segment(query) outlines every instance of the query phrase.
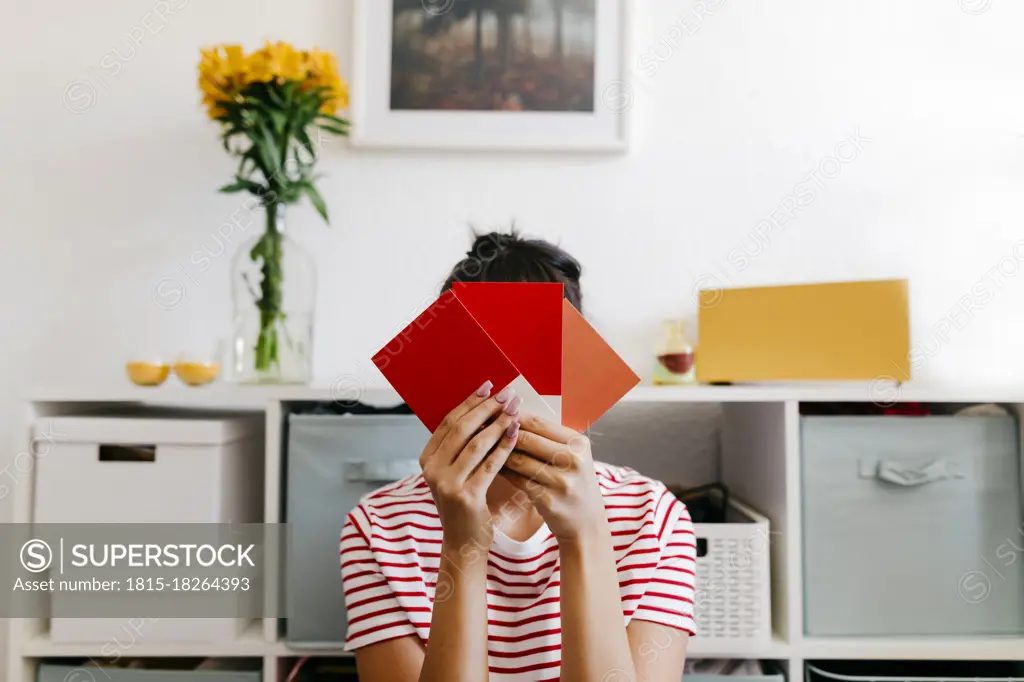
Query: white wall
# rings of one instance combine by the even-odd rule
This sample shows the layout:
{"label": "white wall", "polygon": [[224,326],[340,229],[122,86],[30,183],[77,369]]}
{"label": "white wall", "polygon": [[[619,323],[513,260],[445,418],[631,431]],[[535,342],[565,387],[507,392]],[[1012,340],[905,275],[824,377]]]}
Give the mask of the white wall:
{"label": "white wall", "polygon": [[[920,344],[918,378],[936,382],[1011,383],[1023,373],[1024,281],[1017,273],[1024,208],[1024,6],[1011,0],[795,0],[785,3],[646,1],[635,3],[633,150],[624,157],[351,153],[333,143],[323,156],[323,185],[335,223],[325,228],[307,206],[293,211],[290,231],[319,255],[321,295],[317,320],[315,373],[320,384],[350,372],[378,382],[365,360],[425,302],[467,245],[467,222],[490,228],[516,220],[525,231],[560,242],[584,262],[588,315],[637,370],[646,373],[660,318],[693,313],[693,283],[753,284],[882,277],[911,278],[914,340]],[[200,273],[189,257],[204,246],[219,249],[214,232],[240,205],[241,199],[214,193],[234,168],[196,102],[195,67],[200,46],[228,40],[254,45],[266,37],[333,48],[347,64],[348,5],[336,0],[144,0],[98,0],[88,3],[5,3],[0,23],[4,96],[0,137],[0,215],[4,329],[0,343],[0,404],[5,414],[26,385],[120,381],[128,353],[209,346],[229,333],[228,256]],[[177,277],[186,288],[182,305],[167,311],[154,301],[154,287],[163,277]],[[782,227],[764,230],[792,195],[806,204],[810,189],[815,197]],[[856,159],[840,166],[826,159],[836,153]],[[862,150],[840,143],[859,132]],[[143,37],[134,55],[129,36]],[[153,8],[174,13],[154,20]]]}
{"label": "white wall", "polygon": [[[324,154],[322,189],[333,213],[334,225],[326,229],[306,206],[293,212],[291,231],[318,254],[321,272],[315,372],[320,382],[367,367],[366,358],[418,309],[467,245],[467,222],[489,227],[515,220],[528,232],[559,241],[585,263],[589,315],[626,358],[644,373],[661,317],[692,312],[694,281],[745,284],[883,277],[911,278],[915,341],[924,344],[957,302],[1024,238],[1024,45],[1019,37],[1024,5],[996,0],[980,15],[967,14],[955,0],[799,0],[783,4],[711,0],[714,13],[699,17],[687,1],[636,3],[634,148],[628,156],[614,158],[350,153],[335,143]],[[5,310],[14,309],[17,333],[5,335],[4,374],[35,382],[120,381],[125,354],[161,345],[168,350],[210,345],[230,331],[226,255],[202,273],[188,259],[203,246],[218,249],[214,234],[242,200],[214,193],[234,168],[197,105],[194,68],[200,46],[232,40],[254,45],[267,36],[347,51],[348,5],[334,1],[166,0],[171,13],[162,21],[150,12],[160,1],[99,0],[91,3],[8,3],[4,11],[3,211]],[[944,341],[934,341],[919,376],[938,381],[1010,382],[1024,370],[1024,355],[1018,352],[1024,278],[990,275],[989,291],[969,317],[961,313]],[[163,277],[177,277],[186,289],[182,305],[167,311],[154,302],[154,286]],[[792,194],[805,203],[810,189],[817,196],[782,227],[756,235]],[[851,164],[821,163],[858,130],[863,148],[839,147]],[[144,36],[133,55],[129,35]]]}

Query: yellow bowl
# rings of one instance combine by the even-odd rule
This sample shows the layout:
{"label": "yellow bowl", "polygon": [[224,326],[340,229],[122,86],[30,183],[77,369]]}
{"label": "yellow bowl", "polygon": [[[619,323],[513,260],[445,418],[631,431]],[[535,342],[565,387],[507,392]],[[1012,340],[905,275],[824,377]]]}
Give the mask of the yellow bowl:
{"label": "yellow bowl", "polygon": [[126,371],[130,380],[135,384],[141,386],[157,386],[163,383],[169,375],[170,371],[169,365],[165,364],[141,361],[126,362]]}
{"label": "yellow bowl", "polygon": [[172,366],[176,375],[181,381],[190,386],[202,386],[211,383],[218,377],[220,370],[220,365],[216,363],[186,362],[177,362]]}

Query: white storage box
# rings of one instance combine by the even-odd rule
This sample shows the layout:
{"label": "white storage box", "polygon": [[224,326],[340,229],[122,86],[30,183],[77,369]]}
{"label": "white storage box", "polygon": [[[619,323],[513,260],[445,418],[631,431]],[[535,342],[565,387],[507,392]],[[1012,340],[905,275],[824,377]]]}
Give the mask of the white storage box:
{"label": "white storage box", "polygon": [[138,522],[163,523],[197,523],[260,522],[262,515],[263,448],[262,419],[249,417],[191,418],[78,416],[46,418],[36,427],[55,443],[36,461],[35,523],[115,523]]}
{"label": "white storage box", "polygon": [[[171,416],[83,416],[42,418],[35,429],[54,442],[45,453],[36,456],[35,523],[254,523],[262,521],[264,450],[261,418],[235,415],[216,418],[191,418],[178,414]],[[147,622],[146,641],[183,642],[231,641],[237,638],[249,624],[249,620],[236,618],[161,619]],[[50,620],[50,638],[54,643],[105,642],[124,636],[125,618],[59,618]]]}
{"label": "white storage box", "polygon": [[752,651],[769,646],[771,638],[770,539],[768,519],[740,502],[730,500],[727,523],[694,523],[698,548],[696,562],[695,617],[699,638],[714,639],[718,650],[735,646],[737,652]]}

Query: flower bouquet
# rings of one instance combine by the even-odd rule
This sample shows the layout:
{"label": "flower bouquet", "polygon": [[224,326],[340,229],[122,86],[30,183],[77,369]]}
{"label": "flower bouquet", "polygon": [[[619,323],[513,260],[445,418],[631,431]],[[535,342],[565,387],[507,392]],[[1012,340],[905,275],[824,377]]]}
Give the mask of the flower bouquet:
{"label": "flower bouquet", "polygon": [[[233,180],[219,189],[226,193],[249,192],[265,212],[265,230],[238,254],[233,274],[235,291],[235,337],[233,347],[236,378],[244,382],[308,382],[311,366],[312,313],[315,290],[315,267],[299,246],[284,236],[284,207],[306,197],[327,223],[327,206],[315,184],[314,168],[319,154],[320,131],[339,136],[348,136],[349,122],[337,114],[348,106],[348,86],[339,76],[334,55],[315,49],[306,52],[279,41],[246,54],[240,45],[221,45],[203,51],[197,74],[208,116],[220,125],[223,148],[239,160]],[[298,291],[290,296],[294,278],[294,287],[308,289],[305,296]]]}

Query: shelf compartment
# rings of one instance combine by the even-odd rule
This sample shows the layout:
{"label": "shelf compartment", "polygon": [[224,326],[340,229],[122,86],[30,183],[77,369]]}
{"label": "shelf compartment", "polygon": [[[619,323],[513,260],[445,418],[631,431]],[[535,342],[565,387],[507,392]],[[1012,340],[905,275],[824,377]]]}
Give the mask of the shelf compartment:
{"label": "shelf compartment", "polygon": [[138,642],[121,643],[109,641],[93,643],[55,643],[50,640],[49,633],[38,634],[27,639],[21,645],[20,652],[22,656],[30,658],[59,657],[85,657],[98,658],[124,655],[133,658],[172,657],[208,657],[217,658],[262,657],[274,644],[263,640],[262,620],[256,620],[236,639],[231,641],[193,642],[145,642],[141,637]]}

